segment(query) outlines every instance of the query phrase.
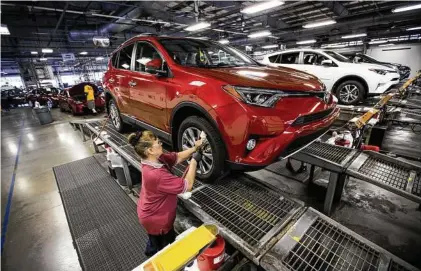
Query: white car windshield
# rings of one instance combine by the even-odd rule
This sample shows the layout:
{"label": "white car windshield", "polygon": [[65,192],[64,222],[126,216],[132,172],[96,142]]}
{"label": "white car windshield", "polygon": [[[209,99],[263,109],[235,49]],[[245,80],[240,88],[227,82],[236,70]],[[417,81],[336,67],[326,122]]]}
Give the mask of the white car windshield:
{"label": "white car windshield", "polygon": [[352,63],[352,61],[346,57],[340,54],[333,51],[324,51],[325,53],[333,58],[338,61],[343,62]]}
{"label": "white car windshield", "polygon": [[204,40],[186,39],[173,39],[161,38],[160,42],[171,56],[176,63],[185,66],[207,68],[250,66],[260,66],[256,61],[238,50],[228,46],[221,45],[218,43]]}

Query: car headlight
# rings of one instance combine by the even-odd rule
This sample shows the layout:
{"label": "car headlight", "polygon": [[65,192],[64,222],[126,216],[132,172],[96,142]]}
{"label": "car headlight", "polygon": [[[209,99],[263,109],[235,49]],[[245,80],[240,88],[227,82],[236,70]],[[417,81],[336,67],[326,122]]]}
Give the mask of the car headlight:
{"label": "car headlight", "polygon": [[369,70],[378,74],[383,75],[387,74],[388,72],[387,70],[379,69],[369,69]]}
{"label": "car headlight", "polygon": [[265,107],[273,107],[280,98],[293,96],[295,97],[300,96],[311,96],[311,93],[299,92],[289,92],[278,90],[265,89],[261,88],[242,87],[236,86],[226,85],[222,88],[230,94],[240,100],[248,104]]}

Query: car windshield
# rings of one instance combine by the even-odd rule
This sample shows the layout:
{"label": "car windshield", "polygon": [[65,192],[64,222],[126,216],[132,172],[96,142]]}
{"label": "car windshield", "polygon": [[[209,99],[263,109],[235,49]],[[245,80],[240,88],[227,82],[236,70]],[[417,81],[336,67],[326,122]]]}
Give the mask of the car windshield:
{"label": "car windshield", "polygon": [[342,62],[346,62],[351,63],[352,61],[346,57],[340,54],[333,51],[324,51],[325,53],[333,58],[338,61]]}
{"label": "car windshield", "polygon": [[370,61],[371,62],[378,63],[379,61],[367,55],[363,54],[362,53],[361,57],[366,59]]}
{"label": "car windshield", "polygon": [[257,62],[243,53],[231,47],[222,45],[211,41],[190,39],[167,39],[160,39],[160,42],[164,47],[176,63],[185,66],[207,68],[230,67],[253,66],[260,66]]}

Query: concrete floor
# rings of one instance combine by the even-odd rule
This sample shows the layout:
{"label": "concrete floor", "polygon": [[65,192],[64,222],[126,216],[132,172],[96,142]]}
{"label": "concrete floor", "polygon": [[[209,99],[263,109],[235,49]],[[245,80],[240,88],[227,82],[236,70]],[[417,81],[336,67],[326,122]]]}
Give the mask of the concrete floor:
{"label": "concrete floor", "polygon": [[34,117],[30,108],[18,108],[1,115],[1,188],[2,222],[4,218],[17,155],[19,159],[16,171],[13,195],[11,199],[10,212],[2,257],[2,270],[81,270],[76,251],[73,247],[72,240],[64,211],[53,173],[52,167],[58,165],[91,156],[94,150],[87,143],[83,143],[79,133],[73,130],[68,121],[74,117],[61,112],[57,109],[53,109],[53,117],[56,121],[51,124],[40,126]]}
{"label": "concrete floor", "polygon": [[[53,110],[54,123],[41,127],[34,118],[30,109],[20,108],[2,116],[1,148],[2,154],[1,176],[2,182],[2,219],[3,219],[17,154],[19,154],[19,162],[17,167],[14,191],[11,203],[10,214],[2,260],[2,270],[81,270],[77,255],[72,244],[72,240],[52,170],[53,166],[88,157],[94,153],[90,143],[83,143],[79,134],[68,123],[72,116]],[[351,178],[341,201],[333,213],[332,218],[412,264],[421,268],[421,212],[417,210],[418,205],[370,184]],[[308,187],[301,182],[280,176],[266,170],[251,173],[280,190],[289,194],[320,210],[323,203],[324,189],[319,187]],[[396,145],[404,144],[405,138],[399,137],[402,142]]]}

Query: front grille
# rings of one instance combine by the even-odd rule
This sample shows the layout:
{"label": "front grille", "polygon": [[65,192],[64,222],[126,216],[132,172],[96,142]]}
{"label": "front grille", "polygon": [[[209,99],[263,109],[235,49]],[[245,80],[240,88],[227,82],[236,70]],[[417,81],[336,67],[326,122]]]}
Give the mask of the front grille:
{"label": "front grille", "polygon": [[420,172],[416,175],[418,175],[415,179],[413,185],[411,193],[415,195],[420,196],[421,196],[421,174]]}
{"label": "front grille", "polygon": [[340,147],[333,145],[325,143],[317,142],[313,143],[303,150],[303,152],[316,156],[320,157],[327,160],[340,164],[352,153],[352,149]]}
{"label": "front grille", "polygon": [[411,270],[399,264],[394,261],[391,261],[390,265],[389,266],[388,271],[409,271]]}
{"label": "front grille", "polygon": [[323,119],[329,115],[330,115],[333,110],[333,108],[330,108],[330,109],[311,114],[305,115],[299,117],[293,122],[291,126],[298,126],[321,120],[322,119]]}
{"label": "front grille", "polygon": [[327,127],[316,132],[305,136],[300,137],[296,139],[291,143],[286,148],[282,154],[281,152],[280,158],[283,158],[297,151],[309,143],[323,135],[324,133],[328,131],[329,128]]}
{"label": "front grille", "polygon": [[282,262],[291,270],[302,271],[306,270],[317,271],[342,271],[346,270],[359,271],[376,271],[379,265],[379,253],[367,245],[361,242],[355,238],[329,223],[321,218],[317,218],[299,241]]}
{"label": "front grille", "polygon": [[230,180],[225,180],[217,184],[206,186],[192,194],[192,200],[201,206],[202,210],[243,240],[252,248],[273,228],[286,220],[290,211],[299,205],[293,201],[268,191],[258,186],[232,179]]}
{"label": "front grille", "polygon": [[402,190],[405,190],[410,173],[408,170],[401,166],[391,163],[390,162],[373,157],[369,157],[360,168],[358,172],[366,176],[382,182]]}

